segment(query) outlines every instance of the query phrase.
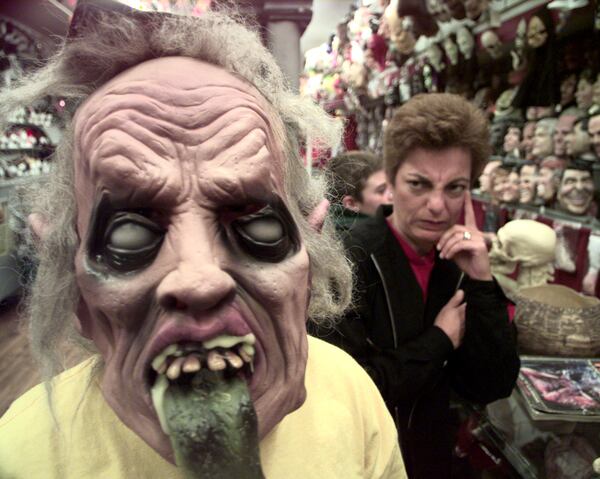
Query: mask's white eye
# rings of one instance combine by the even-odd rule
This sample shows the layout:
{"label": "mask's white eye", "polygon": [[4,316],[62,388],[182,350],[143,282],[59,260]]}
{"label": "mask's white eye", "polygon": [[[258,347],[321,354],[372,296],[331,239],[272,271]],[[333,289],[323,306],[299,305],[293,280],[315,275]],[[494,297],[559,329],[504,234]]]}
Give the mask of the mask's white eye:
{"label": "mask's white eye", "polygon": [[129,223],[124,223],[114,228],[110,235],[108,243],[113,248],[124,250],[138,250],[146,247],[152,244],[156,241],[158,235],[154,232],[143,226],[138,223],[128,222]]}
{"label": "mask's white eye", "polygon": [[284,230],[282,224],[277,218],[271,217],[264,217],[255,219],[245,224],[240,226],[246,235],[255,241],[261,243],[274,243],[280,240],[284,235]]}
{"label": "mask's white eye", "polygon": [[[282,261],[299,250],[300,246],[299,234],[293,219],[282,201],[276,199],[272,204],[268,204],[257,211],[255,205],[251,205],[253,211],[245,214],[236,214],[236,218],[229,222],[225,222],[227,232],[232,242],[237,244],[244,253],[260,261],[275,263]],[[244,213],[244,208],[231,208],[234,214],[241,209]],[[226,219],[228,211],[224,211],[224,216]]]}

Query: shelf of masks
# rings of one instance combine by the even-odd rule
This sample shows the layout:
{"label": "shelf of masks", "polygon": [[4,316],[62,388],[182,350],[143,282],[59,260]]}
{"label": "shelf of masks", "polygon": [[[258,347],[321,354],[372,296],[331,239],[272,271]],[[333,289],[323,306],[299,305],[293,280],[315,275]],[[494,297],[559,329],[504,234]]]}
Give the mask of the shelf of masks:
{"label": "shelf of masks", "polygon": [[556,234],[556,242],[554,268],[554,279],[550,283],[563,285],[580,292],[600,297],[600,284],[598,270],[600,266],[600,221],[592,216],[575,216],[553,209],[523,205],[492,204],[486,196],[480,195],[475,192],[473,196],[473,204],[478,227],[483,231],[495,233],[509,221],[519,219],[525,219],[534,220],[549,226]]}
{"label": "shelf of masks", "polygon": [[30,178],[18,178],[0,181],[0,303],[19,294],[21,284],[19,272],[19,265],[18,242],[14,233],[15,225],[18,224],[24,225],[24,219],[16,216],[11,206],[11,202],[17,188],[31,183],[34,179]]}

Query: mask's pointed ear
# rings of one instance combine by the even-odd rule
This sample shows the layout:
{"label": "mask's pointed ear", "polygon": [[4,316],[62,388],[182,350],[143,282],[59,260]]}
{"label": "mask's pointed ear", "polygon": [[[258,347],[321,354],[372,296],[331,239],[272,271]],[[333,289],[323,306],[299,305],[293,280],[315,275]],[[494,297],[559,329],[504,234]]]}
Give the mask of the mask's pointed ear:
{"label": "mask's pointed ear", "polygon": [[309,215],[307,219],[310,225],[315,231],[320,232],[322,228],[329,209],[330,202],[324,198],[313,210]]}
{"label": "mask's pointed ear", "polygon": [[32,235],[36,249],[39,248],[40,243],[47,237],[49,229],[49,224],[46,218],[42,215],[38,213],[33,213],[28,216],[28,222]]}

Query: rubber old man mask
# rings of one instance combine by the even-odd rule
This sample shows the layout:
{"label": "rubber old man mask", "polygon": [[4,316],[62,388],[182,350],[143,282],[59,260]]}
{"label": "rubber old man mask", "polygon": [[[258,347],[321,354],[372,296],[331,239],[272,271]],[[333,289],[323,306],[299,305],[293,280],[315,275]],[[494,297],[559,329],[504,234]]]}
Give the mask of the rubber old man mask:
{"label": "rubber old man mask", "polygon": [[[258,437],[263,437],[287,414],[300,406],[305,399],[304,378],[307,350],[305,326],[309,296],[309,258],[286,206],[282,172],[283,163],[276,132],[281,127],[270,113],[269,105],[253,87],[218,67],[185,57],[167,57],[142,63],[117,76],[94,93],[77,111],[75,119],[75,177],[78,207],[77,228],[81,241],[76,257],[76,278],[82,294],[78,315],[82,333],[94,341],[106,362],[101,384],[104,397],[122,421],[162,455],[174,462],[171,443],[178,430],[168,417],[183,411],[186,423],[204,420],[206,428],[232,427],[223,445],[214,436],[195,445],[204,453],[211,448],[221,453],[229,443],[252,444],[253,404],[258,420]],[[219,417],[222,397],[234,398],[222,415],[234,424],[211,424],[207,417]]]}

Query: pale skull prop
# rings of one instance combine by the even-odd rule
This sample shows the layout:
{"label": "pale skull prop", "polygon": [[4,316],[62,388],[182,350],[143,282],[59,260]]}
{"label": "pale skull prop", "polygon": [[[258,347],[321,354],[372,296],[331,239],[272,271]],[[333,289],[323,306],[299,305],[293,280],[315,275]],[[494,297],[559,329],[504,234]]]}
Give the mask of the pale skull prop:
{"label": "pale skull prop", "polygon": [[493,30],[488,30],[482,33],[481,42],[483,47],[488,53],[492,59],[499,59],[502,55],[502,45],[501,41],[499,37]]}
{"label": "pale skull prop", "polygon": [[466,60],[470,59],[474,50],[475,42],[472,34],[468,28],[463,25],[456,33],[457,38],[457,42],[456,42],[461,53]]}
{"label": "pale skull prop", "polygon": [[[543,285],[552,279],[554,271],[553,261],[555,256],[556,234],[549,226],[533,220],[524,219],[510,221],[498,230],[497,234],[493,241],[490,253],[490,262],[493,273],[507,295],[511,295],[522,288]],[[517,279],[513,280],[508,277],[518,266],[519,270]]]}

